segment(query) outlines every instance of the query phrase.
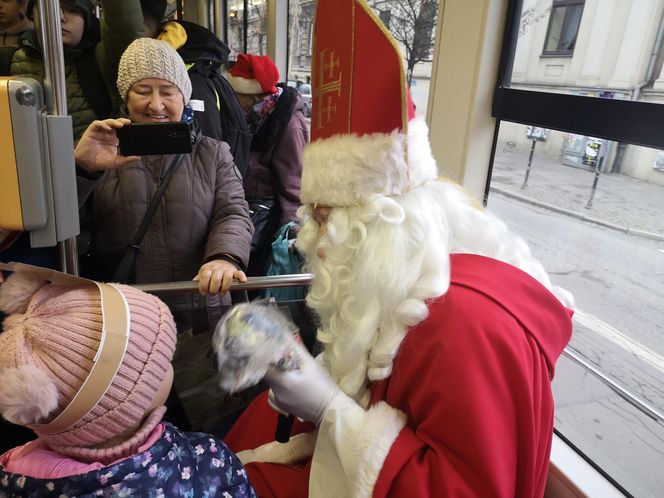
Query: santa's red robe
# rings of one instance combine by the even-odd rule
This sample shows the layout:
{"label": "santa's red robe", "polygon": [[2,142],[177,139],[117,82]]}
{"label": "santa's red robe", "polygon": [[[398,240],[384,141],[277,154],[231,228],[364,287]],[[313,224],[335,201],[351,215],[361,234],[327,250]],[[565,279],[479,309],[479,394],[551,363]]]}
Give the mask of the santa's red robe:
{"label": "santa's red robe", "polygon": [[[372,386],[372,405],[367,411],[351,405],[340,406],[321,425],[313,458],[298,466],[251,462],[245,466],[259,496],[293,498],[310,496],[437,497],[542,497],[547,475],[553,425],[553,403],[551,385],[555,362],[572,335],[571,314],[546,288],[527,274],[500,261],[476,255],[452,255],[451,286],[445,295],[430,303],[430,316],[408,332],[397,355],[391,377]],[[234,451],[254,448],[274,439],[276,417],[262,395],[246,411],[225,440]],[[311,424],[296,424],[293,434],[313,429]]]}

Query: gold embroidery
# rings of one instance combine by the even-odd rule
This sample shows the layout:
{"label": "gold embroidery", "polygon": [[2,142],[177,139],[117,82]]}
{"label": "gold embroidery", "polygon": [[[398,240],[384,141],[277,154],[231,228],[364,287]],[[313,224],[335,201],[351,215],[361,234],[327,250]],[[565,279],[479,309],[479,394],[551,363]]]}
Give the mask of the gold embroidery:
{"label": "gold embroidery", "polygon": [[339,58],[335,57],[334,52],[331,52],[330,58],[325,66],[330,69],[329,70],[329,74],[328,78],[333,78],[334,74],[334,68],[339,68],[339,62],[340,62]]}
{"label": "gold embroidery", "polygon": [[[335,93],[337,98],[341,96],[341,84],[342,74],[340,70],[340,59],[336,57],[335,52],[325,49],[319,53],[318,74],[318,83],[314,92],[317,98],[316,121],[316,128],[321,129],[326,124],[330,122],[332,117],[336,110]],[[326,69],[329,74],[327,79],[325,75]],[[323,97],[327,97],[325,106]],[[322,121],[325,114],[325,122]],[[333,79],[336,73],[337,78]]]}
{"label": "gold embroidery", "polygon": [[351,17],[352,15],[351,24],[351,73],[351,82],[349,86],[348,105],[348,115],[347,132],[351,134],[352,130],[353,106],[352,107],[353,91],[353,83],[352,81],[355,68],[356,56],[355,58],[356,50],[355,40],[356,30],[356,9],[355,0],[352,3]]}

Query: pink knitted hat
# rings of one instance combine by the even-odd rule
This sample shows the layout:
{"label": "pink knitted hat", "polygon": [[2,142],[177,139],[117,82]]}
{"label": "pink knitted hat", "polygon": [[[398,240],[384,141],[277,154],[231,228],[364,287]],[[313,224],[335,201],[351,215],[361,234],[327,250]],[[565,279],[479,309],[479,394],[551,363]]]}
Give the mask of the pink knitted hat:
{"label": "pink knitted hat", "polygon": [[[61,413],[80,389],[91,369],[100,344],[103,320],[100,291],[94,287],[48,284],[15,272],[0,288],[0,309],[13,314],[4,320],[4,331],[0,336],[0,412],[8,421],[22,425],[46,424]],[[71,427],[56,434],[42,434],[39,425],[32,428],[52,448],[65,453],[71,453],[67,448],[85,448],[108,440],[136,426],[142,421],[166,374],[175,349],[176,329],[169,309],[158,298],[124,285],[113,285],[125,297],[130,313],[130,331],[126,352],[115,377],[98,404],[86,415]]]}

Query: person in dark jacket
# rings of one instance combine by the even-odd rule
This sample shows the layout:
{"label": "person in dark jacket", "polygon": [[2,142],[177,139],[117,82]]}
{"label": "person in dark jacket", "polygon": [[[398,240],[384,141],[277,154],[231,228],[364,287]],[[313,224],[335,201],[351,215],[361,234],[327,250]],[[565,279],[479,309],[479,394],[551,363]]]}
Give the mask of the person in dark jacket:
{"label": "person in dark jacket", "polygon": [[164,17],[167,6],[167,0],[140,0],[143,17],[144,28],[146,37],[156,38],[159,33],[161,24]]}
{"label": "person in dark jacket", "polygon": [[[89,0],[64,0],[60,2],[68,113],[72,117],[75,140],[79,139],[83,132],[93,120],[106,118],[119,110],[120,100],[115,84],[119,60],[126,47],[137,37],[144,36],[139,0],[101,0],[101,22],[94,16],[93,3]],[[42,83],[44,75],[41,44],[38,35],[38,22],[33,30],[26,31],[21,38],[21,48],[14,53],[10,67],[10,75],[33,78]],[[39,19],[38,2],[29,0],[27,10],[28,17],[35,21]]]}
{"label": "person in dark jacket", "polygon": [[[81,497],[106,496],[255,498],[255,493],[238,458],[217,437],[202,433],[185,433],[164,419],[166,397],[173,379],[172,359],[176,344],[176,329],[170,310],[157,298],[129,286],[98,284],[72,277],[67,284],[48,283],[37,275],[18,270],[0,286],[0,308],[9,313],[7,329],[0,337],[0,414],[9,420],[31,428],[39,438],[0,455],[0,496]],[[99,364],[112,365],[111,373],[100,372]]]}
{"label": "person in dark jacket", "polygon": [[0,0],[0,47],[18,46],[20,35],[25,31],[32,28],[31,22],[26,18],[24,10],[26,4],[26,0]]}
{"label": "person in dark jacket", "polygon": [[[88,125],[96,119],[105,119],[120,108],[120,100],[115,84],[120,56],[131,41],[142,34],[143,28],[141,20],[139,0],[101,0],[102,11],[101,22],[94,15],[92,2],[88,0],[62,0],[60,4],[65,68],[64,66],[68,114],[72,117],[74,138],[78,140]],[[44,76],[42,50],[37,27],[26,31],[20,37],[20,47],[14,51],[9,62],[6,75],[32,78],[42,83]],[[23,232],[18,236],[11,234],[6,243],[0,245],[0,261],[18,261],[53,268],[59,267],[57,247],[31,249],[28,232]],[[27,17],[39,20],[38,2],[30,0],[27,6]]]}
{"label": "person in dark jacket", "polygon": [[145,28],[147,36],[165,41],[175,48],[186,64],[192,85],[192,96],[190,102],[197,122],[204,136],[224,141],[228,144],[239,171],[244,177],[247,168],[251,138],[244,115],[234,90],[222,74],[228,64],[229,47],[209,30],[197,24],[182,20],[162,22],[166,6],[166,0],[141,0]]}
{"label": "person in dark jacket", "polygon": [[[118,89],[126,104],[126,110],[131,120],[122,118],[95,122],[87,129],[75,150],[76,163],[79,168],[79,197],[85,197],[85,191],[95,190],[92,205],[92,252],[99,261],[114,260],[127,249],[129,241],[137,230],[151,199],[166,171],[175,164],[175,157],[167,155],[162,156],[122,157],[117,150],[118,140],[115,130],[133,122],[148,123],[191,121],[191,108],[187,105],[191,94],[191,86],[184,63],[175,50],[165,42],[148,38],[139,38],[130,45],[121,60],[118,76]],[[232,278],[245,281],[244,268],[248,261],[252,227],[240,179],[227,144],[204,136],[192,127],[192,152],[184,156],[165,191],[159,208],[154,215],[136,255],[134,283],[164,282],[194,279],[198,281],[202,295],[228,292]],[[98,172],[108,170],[100,180]]]}
{"label": "person in dark jacket", "polygon": [[288,222],[296,221],[296,212],[300,204],[300,183],[302,171],[302,152],[308,141],[308,127],[303,113],[304,103],[296,89],[278,83],[280,72],[270,57],[239,53],[236,63],[229,71],[228,79],[235,90],[246,114],[249,130],[253,135],[247,173],[243,182],[245,194],[251,210],[255,228],[248,275],[263,275],[272,240],[277,229]]}

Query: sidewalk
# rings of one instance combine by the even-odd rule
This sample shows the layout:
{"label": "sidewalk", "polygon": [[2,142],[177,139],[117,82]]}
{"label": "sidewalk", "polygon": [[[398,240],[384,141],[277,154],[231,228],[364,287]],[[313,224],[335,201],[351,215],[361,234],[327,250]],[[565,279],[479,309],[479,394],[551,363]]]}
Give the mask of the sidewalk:
{"label": "sidewalk", "polygon": [[619,174],[601,174],[598,181],[591,208],[586,208],[591,192],[595,176],[593,171],[563,165],[559,162],[534,156],[527,186],[521,190],[527,167],[528,155],[509,152],[495,154],[491,191],[568,215],[614,229],[656,240],[664,241],[664,186],[649,183]]}

